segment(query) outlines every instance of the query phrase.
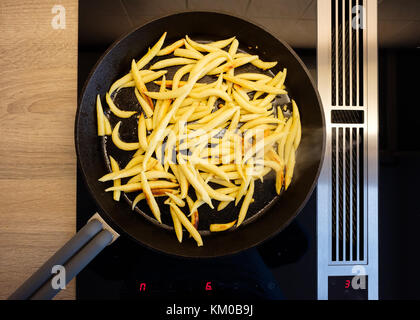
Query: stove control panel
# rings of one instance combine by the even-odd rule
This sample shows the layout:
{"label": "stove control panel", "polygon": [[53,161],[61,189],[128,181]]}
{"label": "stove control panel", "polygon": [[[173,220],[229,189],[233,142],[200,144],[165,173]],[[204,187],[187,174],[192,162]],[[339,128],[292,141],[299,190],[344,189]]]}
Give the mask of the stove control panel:
{"label": "stove control panel", "polygon": [[233,297],[250,297],[258,299],[283,299],[278,283],[274,282],[263,283],[255,281],[236,281],[232,282],[228,281],[213,280],[193,281],[173,281],[169,282],[161,281],[149,281],[138,281],[129,285],[122,290],[131,297],[146,298],[171,297],[185,298],[194,296],[198,298],[211,297]]}
{"label": "stove control panel", "polygon": [[328,276],[328,300],[368,300],[368,275],[359,276]]}

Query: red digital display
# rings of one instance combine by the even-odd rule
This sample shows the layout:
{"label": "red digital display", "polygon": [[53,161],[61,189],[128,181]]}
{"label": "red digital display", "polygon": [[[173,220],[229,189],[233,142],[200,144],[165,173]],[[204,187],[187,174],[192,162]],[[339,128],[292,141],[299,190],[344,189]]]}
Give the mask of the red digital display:
{"label": "red digital display", "polygon": [[205,288],[206,291],[211,291],[212,289],[211,282],[207,282]]}
{"label": "red digital display", "polygon": [[351,283],[351,280],[345,280],[345,287],[346,289],[350,287]]}
{"label": "red digital display", "polygon": [[142,283],[144,282],[140,283],[139,290],[140,291],[146,291],[146,283]]}

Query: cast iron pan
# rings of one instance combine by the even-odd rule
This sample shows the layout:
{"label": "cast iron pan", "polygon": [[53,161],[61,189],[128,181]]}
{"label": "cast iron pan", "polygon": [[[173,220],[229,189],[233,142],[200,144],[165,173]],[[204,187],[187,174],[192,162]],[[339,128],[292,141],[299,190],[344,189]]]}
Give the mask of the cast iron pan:
{"label": "cast iron pan", "polygon": [[[189,12],[169,16],[154,21],[132,32],[117,42],[108,50],[95,67],[85,86],[76,118],[76,145],[79,162],[89,188],[98,205],[102,209],[103,217],[120,232],[124,233],[136,241],[151,248],[167,253],[188,257],[215,257],[234,253],[253,246],[272,236],[281,230],[295,217],[310,195],[316,182],[323,156],[324,138],[323,112],[318,94],[307,70],[294,51],[285,43],[277,39],[261,28],[242,19],[225,14],[204,12]],[[159,38],[164,31],[168,32],[166,44],[188,35],[197,40],[219,40],[235,35],[241,45],[240,49],[253,54],[258,54],[264,61],[279,61],[273,72],[288,68],[286,86],[290,97],[296,100],[300,110],[302,125],[302,139],[296,158],[295,174],[290,188],[279,197],[275,194],[274,179],[266,178],[263,183],[256,183],[254,202],[250,207],[248,217],[238,230],[204,236],[204,247],[197,247],[195,242],[186,238],[181,245],[176,240],[171,224],[170,217],[163,204],[161,205],[164,224],[160,228],[153,218],[147,219],[151,214],[144,201],[140,202],[135,212],[131,212],[131,204],[122,200],[118,203],[112,200],[112,194],[103,192],[108,185],[96,180],[109,170],[108,155],[120,160],[120,166],[125,165],[131,157],[131,153],[119,151],[104,139],[98,139],[96,132],[95,98],[98,93],[103,97],[113,82],[128,72],[133,58],[139,59]],[[199,230],[208,230],[209,224],[232,221],[237,215],[237,210],[232,204],[221,212],[209,209],[205,204],[199,209],[200,217]],[[140,110],[130,89],[121,92],[115,98],[127,110]],[[136,141],[136,120],[134,115],[131,119],[122,123],[121,132],[122,139]],[[120,120],[110,115],[111,125]],[[276,203],[275,209],[267,210]],[[128,194],[128,199],[133,199],[133,195]]]}
{"label": "cast iron pan", "polygon": [[[325,139],[325,126],[320,98],[310,74],[300,59],[290,46],[275,37],[259,26],[237,17],[225,14],[209,12],[186,12],[172,15],[158,19],[134,30],[113,44],[96,64],[85,85],[76,115],[75,128],[75,141],[78,161],[88,187],[99,208],[101,217],[117,232],[130,238],[140,244],[163,253],[191,258],[215,257],[232,254],[252,247],[273,236],[285,228],[296,216],[305,204],[315,187],[323,159]],[[95,101],[97,93],[103,97],[113,82],[128,72],[133,58],[138,59],[154,44],[166,30],[168,33],[164,45],[188,35],[194,40],[203,41],[213,41],[236,36],[240,44],[240,50],[257,55],[264,61],[279,61],[278,65],[271,70],[274,74],[287,67],[286,87],[289,97],[295,100],[300,110],[302,130],[302,139],[297,153],[294,177],[288,190],[277,197],[274,186],[275,180],[269,177],[264,180],[264,184],[257,183],[254,196],[255,201],[250,206],[246,220],[240,227],[231,231],[207,235],[209,224],[232,221],[237,217],[237,209],[232,204],[222,211],[200,208],[200,231],[203,236],[204,246],[198,248],[195,241],[185,236],[182,244],[177,242],[166,207],[161,204],[163,224],[159,225],[150,218],[150,211],[141,201],[135,211],[131,211],[131,201],[135,195],[123,196],[120,202],[113,201],[112,194],[104,191],[111,184],[98,182],[98,179],[110,170],[108,156],[113,155],[123,167],[131,157],[130,153],[118,151],[107,138],[98,138]],[[127,142],[136,140],[136,120],[134,116],[121,124],[121,138]],[[132,93],[123,90],[114,98],[127,110],[139,110],[139,106],[134,102]],[[288,101],[288,97],[281,97],[277,103],[282,104]],[[114,126],[118,120],[109,114],[110,122]]]}

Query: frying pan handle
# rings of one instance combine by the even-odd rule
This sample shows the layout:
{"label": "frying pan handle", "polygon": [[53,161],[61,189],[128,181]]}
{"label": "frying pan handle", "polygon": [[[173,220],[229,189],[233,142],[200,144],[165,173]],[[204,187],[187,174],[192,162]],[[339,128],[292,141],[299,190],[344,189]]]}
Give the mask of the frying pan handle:
{"label": "frying pan handle", "polygon": [[[117,239],[120,236],[106,224],[100,216],[96,213],[83,228],[49,259],[8,298],[10,300],[19,300],[32,299],[36,300],[45,299],[51,299],[64,287],[63,282],[68,283],[94,258],[108,245]],[[51,274],[56,268],[60,271],[58,276]],[[54,280],[55,277],[60,278]]]}

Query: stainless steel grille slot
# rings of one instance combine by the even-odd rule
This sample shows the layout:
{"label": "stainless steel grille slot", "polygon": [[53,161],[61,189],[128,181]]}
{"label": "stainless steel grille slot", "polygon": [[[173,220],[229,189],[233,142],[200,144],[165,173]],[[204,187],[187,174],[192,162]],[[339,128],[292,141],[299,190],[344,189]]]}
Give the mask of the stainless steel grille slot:
{"label": "stainless steel grille slot", "polygon": [[364,160],[364,149],[363,145],[364,141],[364,132],[363,128],[359,128],[358,150],[359,154],[358,161],[357,163],[359,168],[358,177],[359,181],[358,186],[358,192],[359,190],[358,197],[359,201],[358,210],[359,211],[358,218],[358,222],[359,230],[358,237],[359,235],[358,248],[359,252],[357,261],[364,261],[365,253],[364,254],[365,243],[365,239],[364,234],[365,234],[364,211],[364,164],[363,166]]}
{"label": "stainless steel grille slot", "polygon": [[344,148],[345,160],[345,229],[344,238],[345,236],[344,259],[346,261],[350,261],[350,243],[354,242],[350,235],[350,222],[351,218],[350,203],[350,148],[350,128],[345,128],[345,138],[344,136],[345,144]]}
{"label": "stainless steel grille slot", "polygon": [[331,260],[336,262],[337,258],[337,245],[338,241],[337,232],[337,222],[338,224],[337,215],[337,184],[338,186],[337,179],[338,174],[337,169],[337,128],[332,128],[331,151],[331,158],[332,162],[331,187],[332,194],[331,201],[332,201],[331,206],[331,229],[332,227],[331,234]]}
{"label": "stainless steel grille slot", "polygon": [[363,124],[364,120],[364,112],[361,110],[332,110],[331,113],[331,122],[334,123],[353,124],[351,123],[358,124]]}
{"label": "stainless steel grille slot", "polygon": [[[365,29],[359,28],[357,34],[358,34],[356,42],[356,44],[358,47],[357,59],[358,67],[358,76],[359,78],[357,84],[359,102],[358,106],[364,106],[364,56],[363,58],[364,52],[364,37],[363,30]],[[357,0],[359,1],[358,5],[362,5],[364,4],[363,0]],[[357,13],[356,18],[359,18],[359,13]]]}
{"label": "stainless steel grille slot", "polygon": [[339,233],[338,240],[338,261],[343,261],[343,215],[344,217],[343,208],[344,210],[343,203],[343,190],[344,186],[343,175],[343,128],[338,128],[338,141],[337,145],[338,165],[338,182],[337,191],[338,199],[337,197],[338,206],[337,210],[338,218],[338,235]]}
{"label": "stainless steel grille slot", "polygon": [[350,106],[350,64],[350,41],[349,30],[351,26],[351,19],[349,13],[349,0],[344,1],[344,7],[343,9],[344,13],[343,17],[344,35],[344,41],[345,47],[344,45],[345,57],[344,65],[345,73],[344,85],[345,91],[344,95],[345,97],[345,105]]}
{"label": "stainless steel grille slot", "polygon": [[[350,70],[352,82],[351,87],[351,92],[352,100],[351,105],[353,106],[357,106],[357,91],[358,93],[357,87],[358,83],[357,78],[358,71],[357,66],[357,45],[356,32],[357,32],[355,28],[351,28],[351,40],[350,44],[351,48],[350,52],[351,56],[351,66]],[[352,22],[352,8],[356,7],[357,2],[356,0],[352,0],[351,3],[350,13],[350,17],[349,21],[351,25]]]}
{"label": "stainless steel grille slot", "polygon": [[336,30],[337,39],[336,41],[338,57],[337,55],[338,72],[337,76],[338,82],[338,106],[343,106],[343,49],[344,45],[343,40],[343,16],[342,12],[343,10],[342,1],[338,0],[336,6],[337,16],[336,14],[337,20],[336,25],[337,31]]}
{"label": "stainless steel grille slot", "polygon": [[352,128],[351,141],[351,152],[352,156],[351,167],[351,193],[352,205],[351,212],[352,216],[351,223],[352,224],[351,229],[352,234],[351,239],[352,239],[351,248],[352,255],[351,260],[358,260],[357,250],[357,246],[358,236],[358,216],[357,218],[359,200],[358,197],[358,156],[357,158],[359,145],[358,134],[358,128]]}
{"label": "stainless steel grille slot", "polygon": [[331,97],[332,105],[337,105],[337,76],[336,78],[337,70],[337,59],[336,54],[337,56],[336,39],[336,29],[337,31],[336,24],[337,21],[336,16],[336,2],[337,1],[333,0],[331,2],[331,80],[332,78],[331,85]]}

